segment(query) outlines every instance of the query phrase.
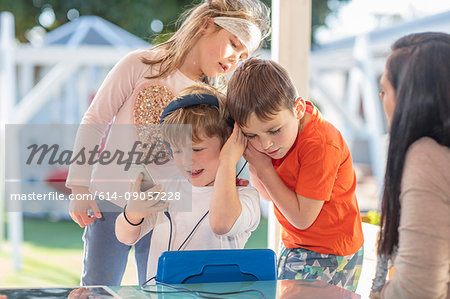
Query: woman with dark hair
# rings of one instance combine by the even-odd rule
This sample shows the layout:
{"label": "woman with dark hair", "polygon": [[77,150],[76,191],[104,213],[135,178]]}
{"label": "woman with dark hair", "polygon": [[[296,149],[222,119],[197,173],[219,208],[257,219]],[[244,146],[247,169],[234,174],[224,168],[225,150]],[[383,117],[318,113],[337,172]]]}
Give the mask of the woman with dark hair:
{"label": "woman with dark hair", "polygon": [[[383,75],[380,81],[381,89],[380,96],[391,128],[383,198],[382,203],[381,229],[378,245],[378,256],[377,274],[372,287],[371,298],[450,298],[450,114],[450,34],[428,32],[405,36],[394,43]],[[385,275],[381,275],[387,259],[392,259],[395,272],[391,280],[385,284]]]}

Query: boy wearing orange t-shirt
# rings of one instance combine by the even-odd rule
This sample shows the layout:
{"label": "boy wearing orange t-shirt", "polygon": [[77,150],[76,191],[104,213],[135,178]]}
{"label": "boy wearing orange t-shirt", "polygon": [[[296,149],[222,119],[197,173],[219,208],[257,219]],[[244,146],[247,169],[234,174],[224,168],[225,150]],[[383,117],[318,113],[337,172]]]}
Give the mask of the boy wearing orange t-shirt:
{"label": "boy wearing orange t-shirt", "polygon": [[361,271],[363,258],[363,237],[359,209],[355,195],[356,179],[349,150],[339,131],[321,116],[320,112],[309,102],[299,97],[291,79],[285,69],[273,61],[253,58],[243,63],[235,72],[229,82],[227,94],[227,108],[249,141],[244,156],[249,163],[251,181],[262,197],[273,202],[276,216],[282,227],[282,247],[278,269],[279,279],[319,279],[355,292]]}

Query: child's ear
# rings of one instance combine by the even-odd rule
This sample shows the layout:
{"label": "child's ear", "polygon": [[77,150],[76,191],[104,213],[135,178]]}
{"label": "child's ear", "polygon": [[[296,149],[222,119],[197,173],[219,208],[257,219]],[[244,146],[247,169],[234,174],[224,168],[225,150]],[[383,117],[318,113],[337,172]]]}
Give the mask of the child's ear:
{"label": "child's ear", "polygon": [[299,119],[303,118],[304,115],[306,110],[306,103],[304,99],[300,97],[298,97],[295,102],[294,105],[294,115],[295,115],[297,119]]}
{"label": "child's ear", "polygon": [[214,24],[214,19],[210,17],[204,17],[200,23],[199,29],[202,34],[205,34],[207,29],[213,24]]}

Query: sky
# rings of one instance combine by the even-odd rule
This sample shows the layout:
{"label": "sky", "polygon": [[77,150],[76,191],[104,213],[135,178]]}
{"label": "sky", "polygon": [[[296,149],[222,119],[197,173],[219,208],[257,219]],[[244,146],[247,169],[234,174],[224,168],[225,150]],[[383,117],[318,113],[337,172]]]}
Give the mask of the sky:
{"label": "sky", "polygon": [[394,24],[397,22],[412,20],[446,11],[450,11],[450,0],[353,0],[346,5],[342,5],[338,13],[328,17],[326,21],[329,28],[322,27],[317,31],[316,36],[318,42],[322,43],[371,31],[377,28],[385,27]]}

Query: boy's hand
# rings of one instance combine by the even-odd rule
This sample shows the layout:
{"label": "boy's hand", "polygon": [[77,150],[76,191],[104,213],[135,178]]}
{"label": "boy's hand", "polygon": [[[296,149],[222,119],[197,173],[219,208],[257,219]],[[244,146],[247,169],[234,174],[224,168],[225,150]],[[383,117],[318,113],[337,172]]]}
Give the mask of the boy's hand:
{"label": "boy's hand", "polygon": [[127,217],[130,221],[134,223],[138,223],[143,218],[153,213],[165,210],[169,205],[169,201],[161,201],[163,191],[162,190],[162,186],[158,184],[144,192],[140,192],[140,187],[143,177],[141,173],[133,184],[131,184],[130,189],[132,193],[129,200],[127,204],[126,211]]}
{"label": "boy's hand", "polygon": [[249,185],[249,181],[246,179],[240,178],[236,178],[236,186],[247,186]]}
{"label": "boy's hand", "polygon": [[250,165],[256,172],[257,173],[265,169],[269,168],[273,168],[272,161],[272,159],[267,155],[255,149],[249,141],[243,155]]}
{"label": "boy's hand", "polygon": [[232,164],[236,165],[239,160],[242,156],[247,145],[247,140],[241,130],[235,122],[232,134],[225,143],[221,150],[219,159],[222,160],[226,159]]}

